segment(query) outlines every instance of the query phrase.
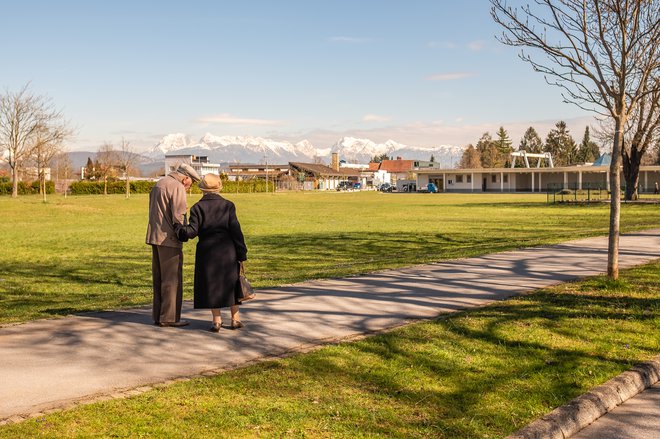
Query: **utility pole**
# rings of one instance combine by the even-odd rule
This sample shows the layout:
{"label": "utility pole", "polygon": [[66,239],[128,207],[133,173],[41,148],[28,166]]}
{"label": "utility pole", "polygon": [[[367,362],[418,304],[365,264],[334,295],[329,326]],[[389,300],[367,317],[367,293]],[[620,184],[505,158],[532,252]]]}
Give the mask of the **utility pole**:
{"label": "utility pole", "polygon": [[270,192],[269,191],[268,184],[269,181],[268,176],[268,170],[269,172],[268,165],[268,159],[266,153],[264,153],[265,168],[266,176],[265,181],[266,179],[266,193]]}

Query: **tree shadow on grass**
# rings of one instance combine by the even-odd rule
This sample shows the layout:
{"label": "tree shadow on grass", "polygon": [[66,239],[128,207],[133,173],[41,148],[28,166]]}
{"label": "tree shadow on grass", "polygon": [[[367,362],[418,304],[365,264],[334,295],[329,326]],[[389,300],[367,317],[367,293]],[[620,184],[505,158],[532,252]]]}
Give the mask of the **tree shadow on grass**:
{"label": "tree shadow on grass", "polygon": [[[314,361],[307,361],[300,365],[300,371],[310,379],[331,380],[334,375],[361,392],[372,394],[377,399],[388,399],[396,406],[402,406],[400,423],[409,427],[411,431],[432,431],[439,437],[462,437],[503,436],[521,427],[535,417],[579,395],[592,385],[593,378],[577,378],[575,372],[583,369],[604,370],[605,375],[613,375],[630,367],[635,361],[633,356],[621,357],[602,347],[595,347],[578,339],[572,347],[558,347],[553,341],[554,336],[568,337],[573,321],[581,321],[587,309],[592,325],[605,331],[610,328],[612,339],[624,335],[615,329],[616,323],[633,319],[652,329],[655,316],[642,313],[644,309],[658,309],[660,300],[656,298],[618,298],[618,309],[611,309],[611,296],[591,296],[576,307],[575,296],[543,292],[532,295],[523,305],[500,303],[435,321],[430,327],[420,329],[411,327],[367,339],[348,347],[344,354],[354,359],[341,362],[332,357],[324,363],[324,355],[317,355]],[[530,341],[524,332],[515,334],[522,325],[544,332],[546,339]],[[657,344],[649,342],[635,347],[643,355],[654,355]],[[365,432],[380,434],[384,432],[378,425],[365,419]],[[420,420],[410,415],[418,405],[429,415]],[[415,370],[409,374],[400,371],[410,367]],[[484,325],[474,325],[474,320],[483,321]],[[368,362],[368,369],[360,365]]]}

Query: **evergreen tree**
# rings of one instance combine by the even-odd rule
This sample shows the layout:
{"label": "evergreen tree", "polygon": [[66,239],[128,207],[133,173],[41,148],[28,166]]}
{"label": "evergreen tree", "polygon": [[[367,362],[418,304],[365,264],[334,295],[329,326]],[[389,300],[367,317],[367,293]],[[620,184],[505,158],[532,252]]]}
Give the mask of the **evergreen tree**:
{"label": "evergreen tree", "polygon": [[463,153],[459,164],[459,168],[466,169],[474,169],[482,167],[481,160],[481,156],[479,150],[475,148],[472,144],[469,144]]}
{"label": "evergreen tree", "polygon": [[529,127],[524,134],[520,142],[518,150],[521,151],[525,151],[529,153],[534,153],[538,154],[543,152],[543,144],[541,138],[533,127]]}
{"label": "evergreen tree", "polygon": [[587,126],[584,134],[583,139],[579,147],[577,154],[577,163],[592,163],[600,157],[600,151],[598,145],[594,142],[590,140],[590,134],[589,127]]}
{"label": "evergreen tree", "polygon": [[512,141],[509,139],[507,131],[501,126],[497,134],[498,138],[495,142],[497,147],[501,154],[507,157],[513,150],[512,145]]}
{"label": "evergreen tree", "polygon": [[435,162],[435,158],[433,154],[432,154],[429,161],[432,163]]}
{"label": "evergreen tree", "polygon": [[487,132],[482,135],[482,136],[478,142],[476,148],[479,152],[481,160],[481,164],[483,168],[495,168],[504,166],[506,159],[501,153],[495,141],[493,141],[491,135]]}
{"label": "evergreen tree", "polygon": [[95,164],[89,156],[85,167],[85,179],[96,179],[97,177],[96,167]]}
{"label": "evergreen tree", "polygon": [[380,163],[384,160],[386,160],[390,159],[388,155],[389,154],[384,153],[383,154],[377,155],[372,158],[372,162],[376,163]]}
{"label": "evergreen tree", "polygon": [[577,157],[577,145],[569,133],[565,122],[560,121],[555,125],[557,129],[552,129],[548,134],[545,144],[544,151],[551,153],[555,166],[567,166],[576,163]]}

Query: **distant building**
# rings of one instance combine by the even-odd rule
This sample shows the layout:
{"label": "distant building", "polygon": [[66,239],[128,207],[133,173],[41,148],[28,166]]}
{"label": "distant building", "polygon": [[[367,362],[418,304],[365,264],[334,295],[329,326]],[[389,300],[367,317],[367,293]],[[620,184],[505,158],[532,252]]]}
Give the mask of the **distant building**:
{"label": "distant building", "polygon": [[272,179],[272,181],[276,181],[280,179],[282,175],[288,174],[289,170],[289,164],[255,164],[236,163],[228,165],[229,170],[226,174],[229,181],[242,181],[256,178],[261,179]]}
{"label": "distant building", "polygon": [[[609,175],[609,165],[595,165],[579,166],[527,168],[489,168],[467,169],[417,169],[416,183],[418,188],[433,182],[440,192],[544,192],[550,190],[564,189],[581,190],[589,188],[609,189],[610,182]],[[654,182],[660,180],[660,166],[640,166],[639,181],[640,186],[639,190],[643,193],[652,191]]]}
{"label": "distant building", "polygon": [[191,165],[196,172],[201,176],[211,173],[218,174],[220,173],[220,165],[218,164],[210,163],[207,156],[183,155],[177,155],[174,154],[165,156],[165,171],[164,176],[176,170],[179,165],[183,163]]}
{"label": "distant building", "polygon": [[[37,167],[23,167],[18,174],[18,180],[27,182],[31,181],[35,181],[39,179],[39,171]],[[51,180],[51,167],[46,167],[41,169],[44,174],[46,182],[47,181]]]}
{"label": "distant building", "polygon": [[348,181],[352,183],[362,183],[359,170],[353,169],[334,169],[325,165],[310,163],[290,162],[290,173],[291,177],[297,180],[304,190],[335,190],[341,181]]}

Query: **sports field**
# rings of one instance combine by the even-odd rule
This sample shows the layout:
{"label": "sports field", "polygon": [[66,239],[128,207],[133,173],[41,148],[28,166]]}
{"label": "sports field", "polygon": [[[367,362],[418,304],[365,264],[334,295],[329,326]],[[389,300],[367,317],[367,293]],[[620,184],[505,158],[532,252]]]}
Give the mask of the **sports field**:
{"label": "sports field", "polygon": [[[272,194],[226,194],[227,198],[235,202],[249,249],[248,275],[257,287],[275,286],[309,279],[344,276],[388,268],[477,255],[608,233],[608,205],[548,205],[544,195],[492,194],[385,194],[376,192],[332,193],[293,192]],[[144,244],[148,195],[135,195],[128,199],[115,195],[106,196],[50,197],[46,204],[38,197],[0,198],[0,207],[4,220],[0,225],[0,233],[5,244],[0,259],[0,324],[40,318],[49,318],[86,310],[112,309],[151,303],[151,249]],[[622,205],[622,231],[660,227],[660,207],[656,205]],[[191,293],[195,243],[185,245],[185,295],[189,298]],[[189,197],[189,207],[200,197],[196,195]]]}
{"label": "sports field", "polygon": [[[503,437],[580,394],[659,352],[660,261],[622,272],[618,283],[599,277],[556,286],[480,308],[413,324],[356,342],[328,346],[313,352],[151,390],[137,396],[87,405],[0,427],[0,437],[357,437],[482,438]],[[302,193],[227,195],[236,202],[250,250],[249,274],[260,287],[314,278],[352,274],[385,268],[474,255],[607,233],[608,206],[546,205],[544,196],[516,195],[379,194],[372,193]],[[60,316],[82,310],[109,309],[150,302],[150,252],[144,241],[147,196],[52,198],[46,205],[36,198],[0,199],[0,208],[7,220],[1,225],[6,244],[0,260],[0,323]],[[660,227],[660,208],[656,205],[623,205],[622,231]],[[191,290],[194,244],[186,244],[186,292]]]}

